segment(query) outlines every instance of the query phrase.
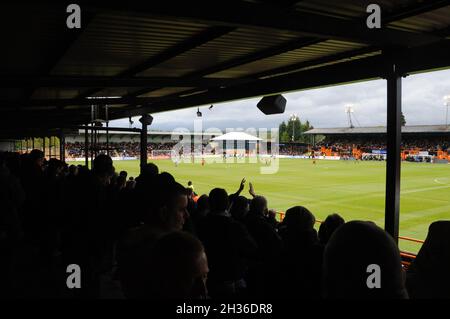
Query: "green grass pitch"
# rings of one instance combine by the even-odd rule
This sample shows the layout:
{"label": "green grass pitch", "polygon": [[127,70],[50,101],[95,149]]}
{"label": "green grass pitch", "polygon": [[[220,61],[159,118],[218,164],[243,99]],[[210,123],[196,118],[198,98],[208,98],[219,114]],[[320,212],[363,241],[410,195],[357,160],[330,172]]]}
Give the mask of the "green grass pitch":
{"label": "green grass pitch", "polygon": [[[160,167],[160,172],[166,171],[174,175],[178,182],[186,185],[189,180],[193,182],[196,192],[200,194],[207,193],[214,187],[221,187],[232,193],[236,191],[242,178],[245,177],[247,181],[246,186],[242,194],[249,197],[248,190],[248,182],[253,182],[256,193],[266,196],[270,207],[278,211],[284,211],[288,208],[297,205],[306,206],[320,221],[331,213],[337,212],[347,220],[370,220],[384,227],[385,176],[386,162],[366,162],[318,160],[315,165],[309,159],[280,159],[278,173],[271,175],[262,175],[259,170],[266,164],[232,163],[233,164],[215,163],[205,165],[182,163],[177,166],[170,160],[158,160],[152,161]],[[404,161],[401,172],[401,196],[400,235],[424,240],[430,223],[437,220],[450,219],[450,165],[441,164],[409,163]],[[125,170],[132,176],[137,176],[139,171],[139,161],[114,161],[116,171]],[[400,240],[400,249],[416,253],[421,245]]]}

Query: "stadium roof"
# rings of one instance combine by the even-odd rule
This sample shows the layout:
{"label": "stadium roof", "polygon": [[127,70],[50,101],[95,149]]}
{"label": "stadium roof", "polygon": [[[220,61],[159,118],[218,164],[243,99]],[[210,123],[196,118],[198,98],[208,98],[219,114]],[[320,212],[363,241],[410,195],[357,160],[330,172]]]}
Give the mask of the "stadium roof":
{"label": "stadium roof", "polygon": [[[178,131],[174,130],[176,131],[149,131],[148,130],[147,135],[168,136],[176,135],[177,136],[181,135],[202,136],[214,136],[219,134],[217,132],[211,133],[213,132],[189,132],[189,133],[182,131]],[[140,135],[140,132],[135,132],[131,131],[129,132],[119,131],[112,129],[108,131],[109,135],[113,134],[120,135]],[[84,135],[86,130],[80,129],[77,131],[72,132],[72,134],[68,133],[65,134],[67,135]],[[96,134],[102,135],[106,135],[106,131],[100,131]]]}
{"label": "stadium roof", "polygon": [[401,0],[397,1],[377,0],[382,10],[382,29],[368,29],[366,7],[371,1],[340,0],[268,1],[221,0],[213,1],[104,1],[75,1],[81,8],[81,29],[68,29],[66,8],[72,1],[18,1],[1,4],[2,54],[0,60],[0,129],[37,126],[55,127],[84,124],[90,121],[92,104],[109,105],[110,120],[120,118],[277,93],[379,78],[384,76],[389,65],[395,60],[397,70],[405,74],[450,67],[450,1],[435,0],[421,1]]}
{"label": "stadium roof", "polygon": [[262,141],[262,139],[246,133],[242,132],[230,132],[225,134],[211,139],[213,141]]}
{"label": "stadium roof", "polygon": [[[320,134],[325,135],[331,135],[354,134],[386,134],[386,127],[379,126],[377,127],[371,127],[339,128],[315,128],[304,133],[305,134],[316,135]],[[417,134],[421,133],[425,134],[428,133],[433,134],[446,133],[450,133],[449,127],[445,125],[422,125],[418,126],[402,126],[402,134]]]}

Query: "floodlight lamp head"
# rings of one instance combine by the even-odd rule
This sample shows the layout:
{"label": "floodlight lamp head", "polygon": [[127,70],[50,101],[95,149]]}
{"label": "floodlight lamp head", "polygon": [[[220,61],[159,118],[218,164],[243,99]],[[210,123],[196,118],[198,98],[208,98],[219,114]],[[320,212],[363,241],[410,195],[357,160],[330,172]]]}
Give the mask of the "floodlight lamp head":
{"label": "floodlight lamp head", "polygon": [[198,107],[197,113],[197,117],[202,117],[202,113],[200,111]]}
{"label": "floodlight lamp head", "polygon": [[353,105],[348,104],[347,106],[346,104],[345,111],[347,113],[352,113],[354,112]]}
{"label": "floodlight lamp head", "polygon": [[444,101],[444,105],[449,106],[450,104],[450,95],[447,95],[443,97]]}

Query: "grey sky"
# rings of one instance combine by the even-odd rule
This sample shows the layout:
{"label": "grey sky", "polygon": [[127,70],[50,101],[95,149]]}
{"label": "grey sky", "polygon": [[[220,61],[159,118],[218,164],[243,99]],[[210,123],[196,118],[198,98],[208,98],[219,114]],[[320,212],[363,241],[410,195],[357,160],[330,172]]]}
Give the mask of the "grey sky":
{"label": "grey sky", "polygon": [[[268,128],[277,127],[280,122],[289,118],[290,114],[296,113],[302,121],[307,120],[315,127],[347,127],[347,118],[345,112],[345,105],[349,103],[354,104],[355,126],[375,126],[386,125],[386,84],[385,80],[371,81],[311,90],[294,92],[283,94],[287,100],[285,114],[265,116],[256,106],[260,98],[242,100],[225,103],[215,104],[212,110],[208,110],[209,105],[200,106],[200,110],[203,114],[203,129],[215,127],[223,129],[228,128]],[[450,70],[445,70],[409,76],[403,80],[403,111],[408,125],[428,125],[445,123],[445,109],[443,96],[450,94]],[[171,130],[178,127],[184,127],[191,130],[196,116],[197,107],[175,111],[153,114],[154,119],[151,130]],[[110,126],[129,126],[128,119],[114,121]],[[135,117],[133,126],[140,128],[140,124]]]}

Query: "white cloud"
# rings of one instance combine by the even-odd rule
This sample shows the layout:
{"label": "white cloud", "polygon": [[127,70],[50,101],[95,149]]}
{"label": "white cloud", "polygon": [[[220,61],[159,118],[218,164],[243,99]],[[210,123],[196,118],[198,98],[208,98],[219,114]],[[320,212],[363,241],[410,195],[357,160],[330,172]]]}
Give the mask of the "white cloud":
{"label": "white cloud", "polygon": [[[217,104],[212,110],[208,109],[209,105],[199,107],[203,115],[203,128],[216,127],[221,129],[242,127],[243,128],[254,127],[259,128],[264,127],[269,128],[278,126],[280,122],[289,118],[290,114],[295,113],[303,120],[309,120],[314,127],[340,127],[347,126],[347,118],[344,110],[347,103],[354,103],[355,117],[361,126],[377,126],[386,124],[386,80],[376,80],[372,81],[283,94],[287,100],[287,106],[284,114],[266,116],[255,106],[261,98],[249,99]],[[450,70],[446,70],[409,76],[403,80],[403,110],[408,125],[435,124],[441,124],[445,122],[445,107],[442,99],[444,95],[450,94]],[[197,107],[175,111],[153,114],[154,120],[151,129],[158,130],[171,130],[177,127],[185,127],[191,130],[196,116]],[[128,126],[128,119],[114,121],[110,126]],[[136,117],[134,127],[140,127]]]}

